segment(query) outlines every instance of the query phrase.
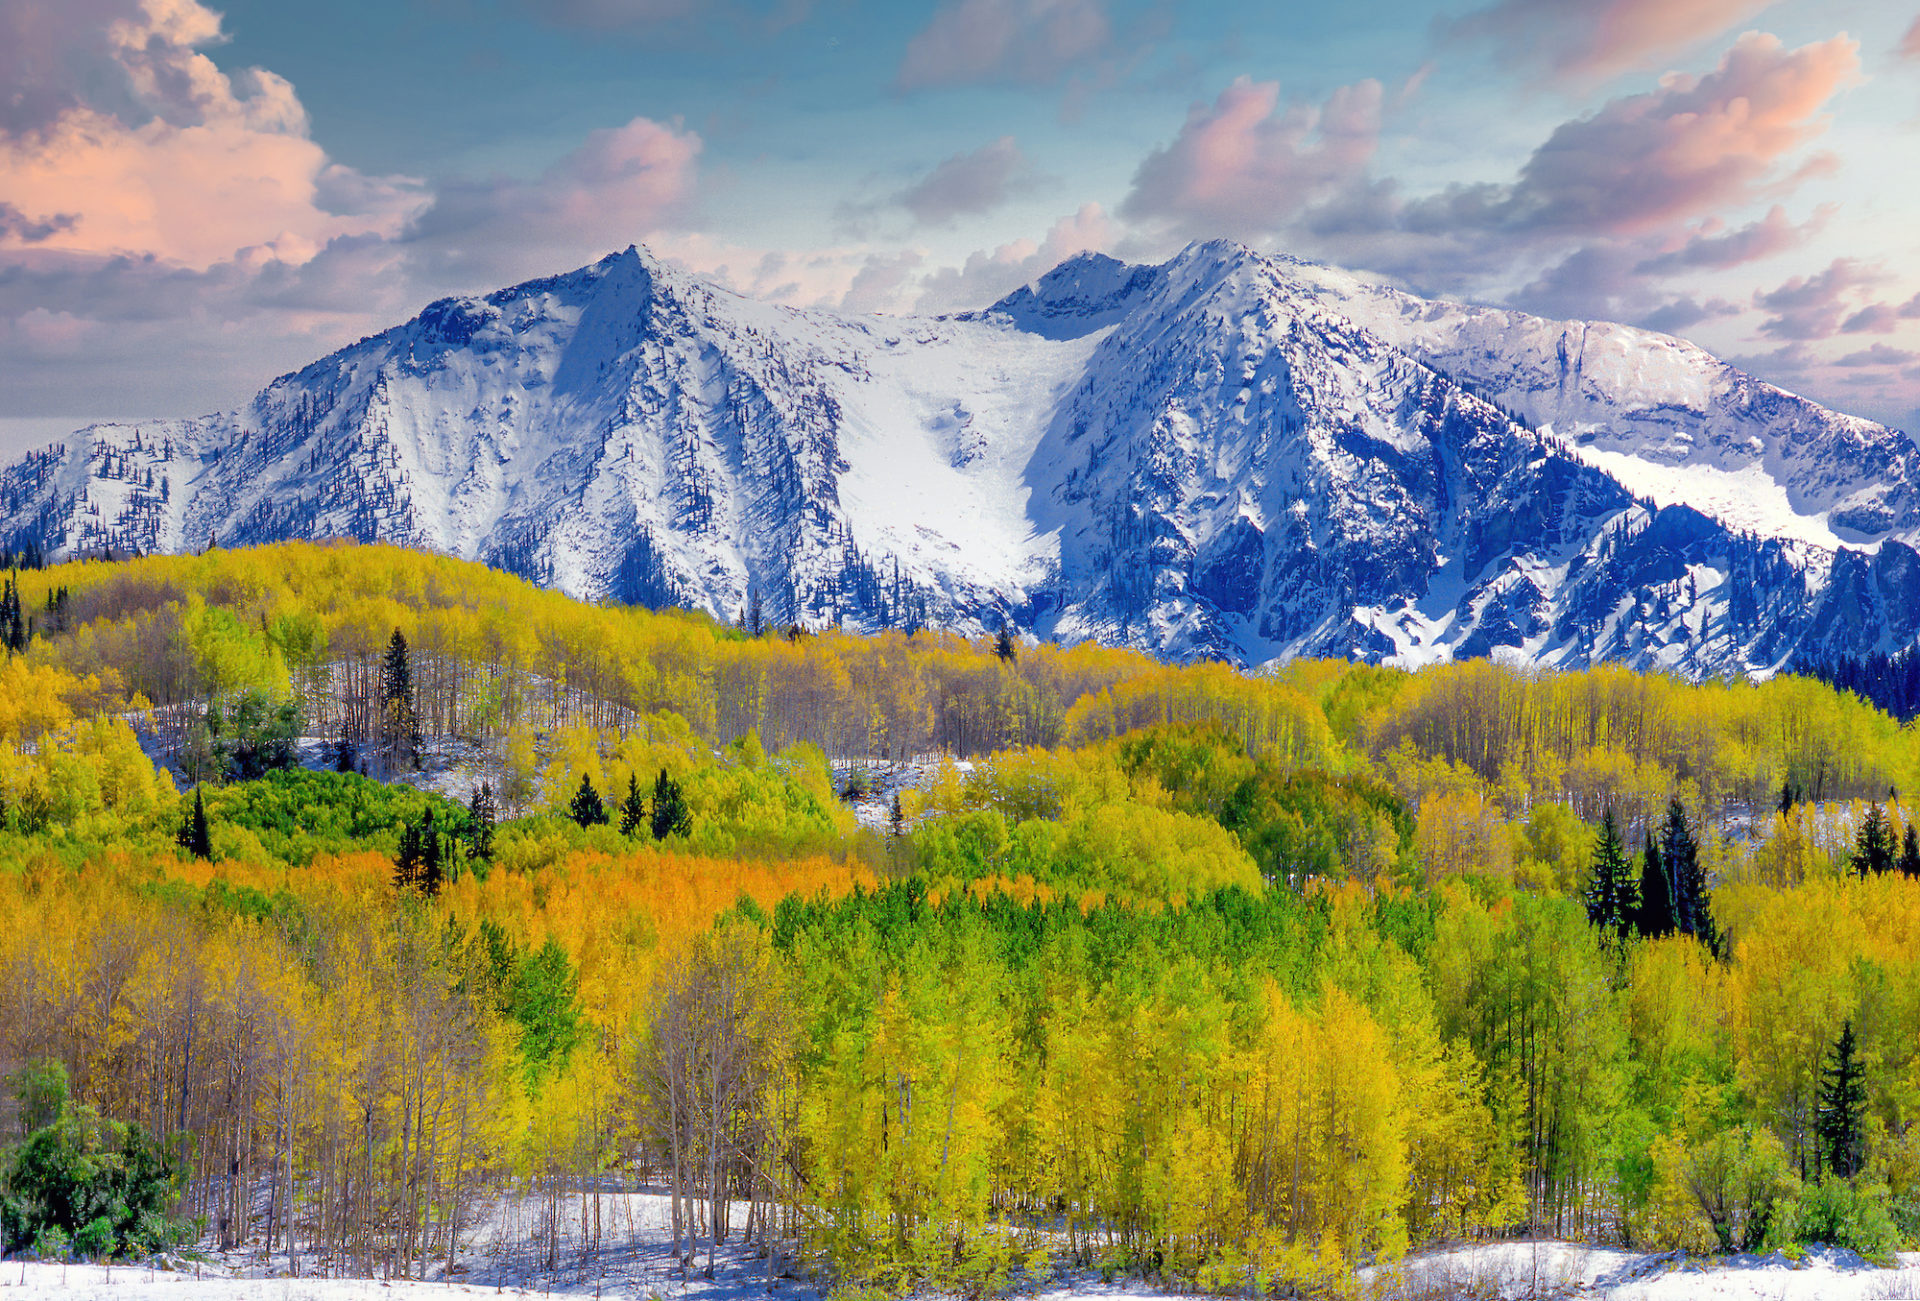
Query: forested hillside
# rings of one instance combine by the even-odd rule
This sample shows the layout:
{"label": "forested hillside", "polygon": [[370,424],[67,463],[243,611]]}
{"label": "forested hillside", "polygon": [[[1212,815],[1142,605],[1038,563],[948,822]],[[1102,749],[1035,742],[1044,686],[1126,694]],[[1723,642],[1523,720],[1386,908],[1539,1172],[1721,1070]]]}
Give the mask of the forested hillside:
{"label": "forested hillside", "polygon": [[[386,547],[292,545],[18,571],[0,594],[0,1058],[21,1100],[0,1214],[6,1249],[58,1247],[89,1226],[58,1223],[31,1176],[46,1153],[117,1122],[152,1141],[151,1169],[219,1244],[253,1243],[337,1272],[425,1273],[496,1195],[564,1199],[647,1178],[669,1183],[691,1268],[722,1234],[764,1241],[769,1264],[844,1285],[990,1290],[1050,1262],[1098,1263],[1203,1285],[1341,1286],[1352,1265],[1436,1240],[1528,1230],[1715,1251],[1825,1239],[1884,1254],[1920,1232],[1920,824],[1902,794],[1920,788],[1920,733],[1813,678],[1694,685],[1613,668],[1555,675],[1473,662],[1414,672],[1305,660],[1257,676],[1092,647],[722,626],[697,615],[582,604],[478,566]],[[94,1251],[138,1250],[161,1232],[94,1228]],[[858,821],[850,795],[887,809]]]}

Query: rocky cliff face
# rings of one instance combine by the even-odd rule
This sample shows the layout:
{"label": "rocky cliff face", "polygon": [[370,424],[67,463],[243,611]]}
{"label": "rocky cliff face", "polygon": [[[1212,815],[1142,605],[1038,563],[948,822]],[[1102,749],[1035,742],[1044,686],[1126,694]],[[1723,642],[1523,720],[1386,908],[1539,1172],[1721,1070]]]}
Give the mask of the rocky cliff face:
{"label": "rocky cliff face", "polygon": [[1903,435],[1782,393],[1677,340],[1613,325],[1558,322],[1413,298],[1332,269],[1210,242],[1151,268],[1083,255],[984,312],[949,318],[850,317],[753,303],[628,251],[577,272],[475,298],[438,301],[414,320],[276,381],[240,411],[193,420],[93,427],[0,473],[0,535],[61,554],[194,549],[295,537],[383,539],[483,560],[578,594],[737,614],[754,593],[773,619],[858,626],[998,627],[1252,664],[1291,654],[1349,655],[1407,663],[1496,654],[1571,666],[1609,659],[1697,675],[1770,670],[1797,653],[1859,654],[1911,645],[1920,633],[1920,451]]}

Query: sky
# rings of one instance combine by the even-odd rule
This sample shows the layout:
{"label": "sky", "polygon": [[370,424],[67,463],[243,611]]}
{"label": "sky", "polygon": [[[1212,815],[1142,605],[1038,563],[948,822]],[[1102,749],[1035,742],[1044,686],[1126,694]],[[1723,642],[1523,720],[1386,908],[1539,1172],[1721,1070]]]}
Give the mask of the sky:
{"label": "sky", "polygon": [[193,415],[238,406],[267,381],[456,293],[478,293],[579,266],[632,243],[753,297],[855,312],[941,312],[982,307],[1078,252],[1158,262],[1192,239],[1222,237],[1377,274],[1412,291],[1561,317],[1619,320],[1685,336],[1769,380],[1834,406],[1920,433],[1920,0],[1375,0],[1357,5],[1258,0],[337,0],[0,0],[0,450],[45,441],[93,419]]}

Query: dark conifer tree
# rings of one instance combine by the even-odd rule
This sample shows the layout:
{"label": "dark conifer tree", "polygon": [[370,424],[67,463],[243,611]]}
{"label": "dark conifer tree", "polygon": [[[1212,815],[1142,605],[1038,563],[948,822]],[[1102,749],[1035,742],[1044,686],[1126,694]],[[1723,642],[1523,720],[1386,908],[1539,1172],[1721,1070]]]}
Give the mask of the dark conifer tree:
{"label": "dark conifer tree", "polygon": [[470,859],[489,862],[492,858],[494,833],[497,817],[496,802],[489,783],[483,781],[479,788],[472,795],[468,808],[467,833],[467,852]]}
{"label": "dark conifer tree", "polygon": [[1000,661],[1011,664],[1015,662],[1017,657],[1017,648],[1012,636],[1007,622],[1003,620],[995,639],[994,653]]}
{"label": "dark conifer tree", "polygon": [[422,742],[415,691],[411,671],[409,646],[401,631],[396,627],[390,640],[383,664],[381,691],[381,734],[389,766],[393,768],[417,769]]}
{"label": "dark conifer tree", "polygon": [[1633,931],[1638,908],[1638,889],[1627,860],[1612,806],[1604,811],[1585,895],[1589,922],[1617,941],[1624,940]]}
{"label": "dark conifer tree", "polygon": [[622,835],[632,837],[643,827],[650,825],[646,802],[637,783],[637,774],[630,773],[628,791],[620,806],[620,830]]}
{"label": "dark conifer tree", "polygon": [[205,810],[202,791],[196,786],[194,806],[184,813],[181,827],[176,834],[176,842],[193,857],[211,861],[212,855],[210,832]]}
{"label": "dark conifer tree", "polygon": [[662,767],[654,785],[650,823],[650,828],[655,839],[662,840],[672,834],[684,834],[690,829],[691,819],[680,785],[668,776],[666,770]]}
{"label": "dark conifer tree", "polygon": [[1683,807],[1676,798],[1671,803],[1660,835],[1661,861],[1667,875],[1673,906],[1673,929],[1697,939],[1717,955],[1719,949],[1719,937],[1707,891],[1704,870],[1699,860],[1698,845]]}
{"label": "dark conifer tree", "polygon": [[610,821],[603,802],[588,775],[583,774],[580,785],[570,804],[569,813],[573,820],[583,828],[606,824]]}
{"label": "dark conifer tree", "polygon": [[1856,834],[1856,844],[1848,862],[1853,873],[1861,877],[1877,876],[1893,870],[1898,858],[1898,851],[1889,820],[1878,802],[1871,805]]}
{"label": "dark conifer tree", "polygon": [[1907,825],[1904,833],[1901,853],[1896,866],[1902,875],[1911,878],[1920,878],[1920,834],[1912,822]]}
{"label": "dark conifer tree", "polygon": [[429,898],[436,896],[450,866],[443,851],[442,838],[435,820],[433,809],[429,807],[424,813],[417,836],[419,851],[418,885],[420,892]]}
{"label": "dark conifer tree", "polygon": [[1658,835],[1649,834],[1644,851],[1638,891],[1638,903],[1635,922],[1637,932],[1644,938],[1656,938],[1673,933],[1676,928],[1670,880],[1661,858]]}
{"label": "dark conifer tree", "polygon": [[394,883],[396,888],[402,890],[418,889],[420,882],[422,850],[418,828],[411,821],[402,823],[395,862]]}
{"label": "dark conifer tree", "polygon": [[1832,1051],[1831,1063],[1822,1066],[1816,1118],[1816,1131],[1821,1159],[1827,1171],[1848,1180],[1859,1172],[1864,1162],[1862,1135],[1866,1096],[1863,1068],[1856,1055],[1855,1037],[1849,1019]]}

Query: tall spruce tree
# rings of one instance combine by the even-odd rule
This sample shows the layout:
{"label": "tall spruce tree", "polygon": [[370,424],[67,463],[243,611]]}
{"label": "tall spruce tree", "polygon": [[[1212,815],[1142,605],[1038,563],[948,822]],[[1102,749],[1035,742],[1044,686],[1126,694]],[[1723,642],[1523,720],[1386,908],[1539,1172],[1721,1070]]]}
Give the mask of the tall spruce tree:
{"label": "tall spruce tree", "polygon": [[1881,875],[1893,870],[1898,860],[1898,850],[1889,819],[1877,801],[1871,805],[1857,832],[1855,847],[1849,858],[1849,866],[1853,873],[1862,878]]}
{"label": "tall spruce tree", "polygon": [[1589,923],[1617,942],[1625,939],[1633,932],[1638,906],[1638,889],[1627,860],[1612,806],[1604,810],[1585,894]]}
{"label": "tall spruce tree", "polygon": [[1673,929],[1697,939],[1717,955],[1719,949],[1719,936],[1707,892],[1704,869],[1699,860],[1698,844],[1683,806],[1676,798],[1671,802],[1660,836],[1661,862],[1667,874],[1673,902]]}
{"label": "tall spruce tree", "polygon": [[395,627],[383,663],[381,689],[381,737],[389,769],[413,770],[418,767],[422,740],[408,644],[401,631]]}
{"label": "tall spruce tree", "polygon": [[685,834],[691,827],[690,812],[679,784],[670,778],[666,770],[662,767],[654,785],[650,823],[650,828],[655,839],[662,840],[673,834]]}
{"label": "tall spruce tree", "polygon": [[646,801],[637,783],[637,774],[630,773],[628,791],[620,806],[620,830],[623,836],[633,836],[643,827],[650,826]]}
{"label": "tall spruce tree", "polygon": [[483,781],[473,794],[469,802],[467,824],[467,853],[470,860],[490,861],[493,854],[494,833],[497,820],[497,805],[489,783]]}
{"label": "tall spruce tree", "polygon": [[1656,938],[1673,933],[1676,929],[1674,908],[1670,880],[1661,856],[1658,835],[1650,832],[1645,843],[1638,892],[1638,904],[1635,915],[1635,929],[1642,938]]}
{"label": "tall spruce tree", "polygon": [[193,857],[211,861],[212,855],[210,832],[201,789],[196,786],[194,806],[184,813],[181,826],[176,833],[176,842]]}
{"label": "tall spruce tree", "polygon": [[1920,834],[1913,823],[1909,822],[1905,829],[1902,841],[1902,850],[1896,866],[1903,876],[1910,878],[1920,878]]}
{"label": "tall spruce tree", "polygon": [[1856,1055],[1855,1035],[1849,1018],[1833,1048],[1831,1062],[1822,1066],[1815,1125],[1821,1160],[1828,1171],[1844,1179],[1853,1178],[1864,1164],[1863,1126],[1866,1098],[1863,1068]]}
{"label": "tall spruce tree", "polygon": [[582,828],[608,824],[609,818],[602,800],[587,774],[583,774],[581,782],[569,806],[569,815]]}

